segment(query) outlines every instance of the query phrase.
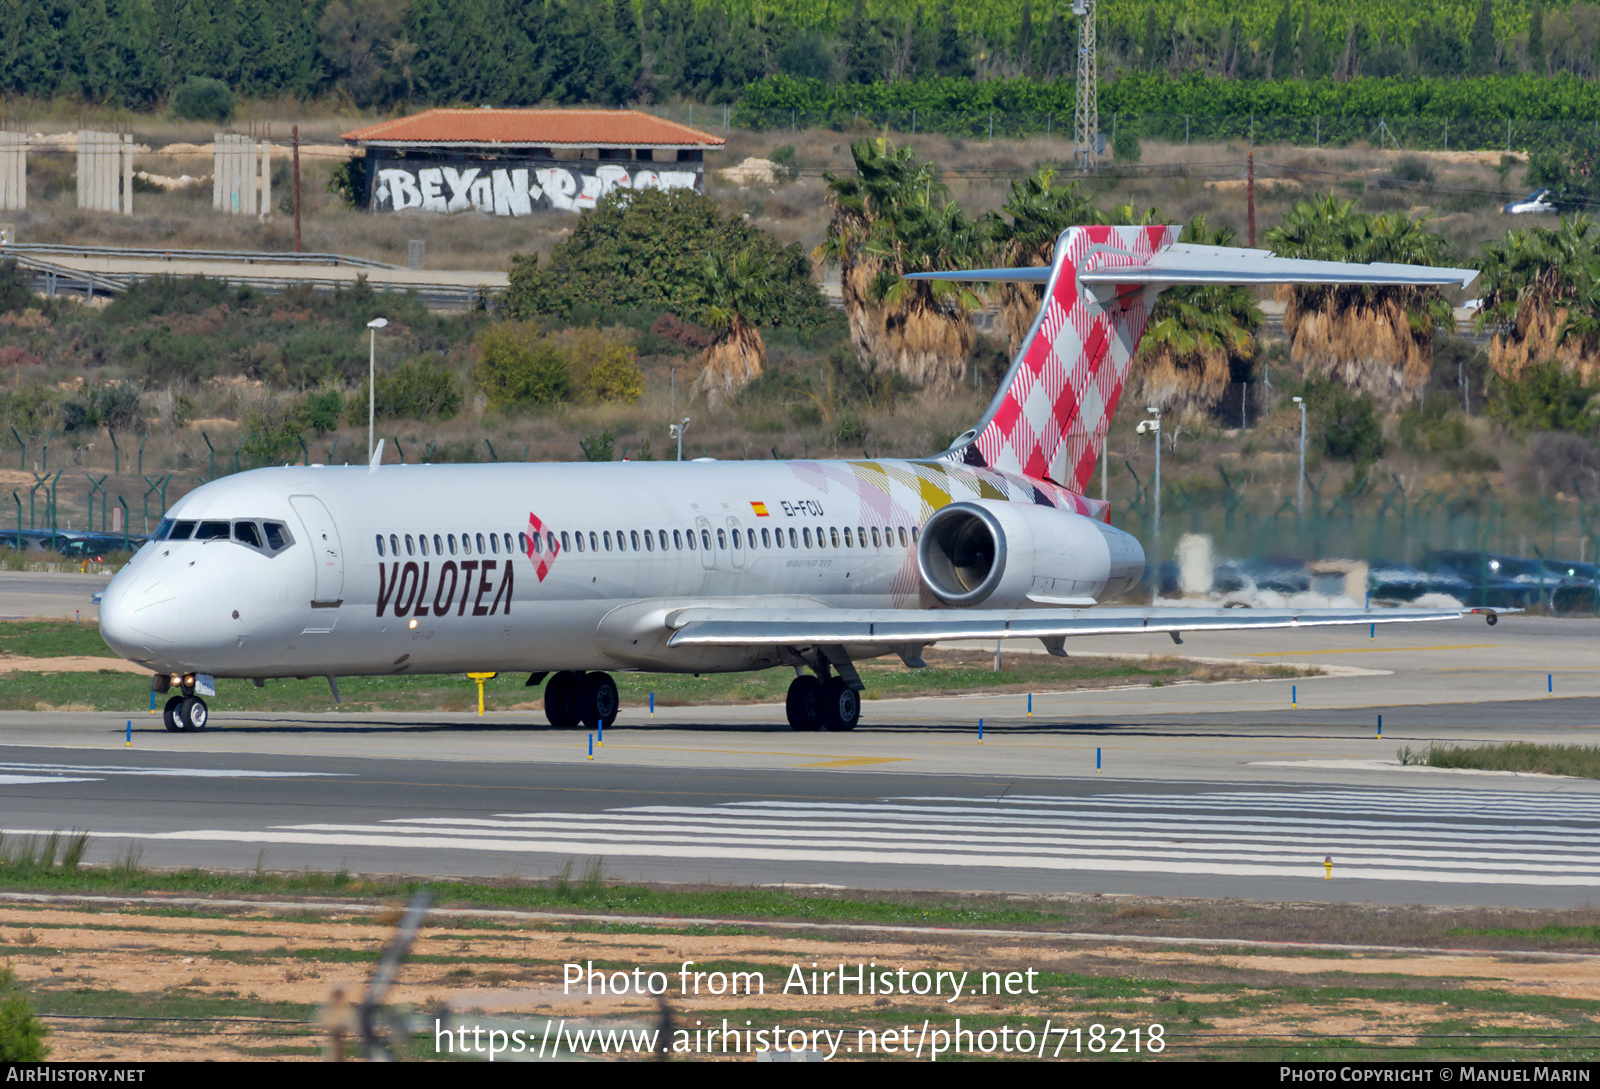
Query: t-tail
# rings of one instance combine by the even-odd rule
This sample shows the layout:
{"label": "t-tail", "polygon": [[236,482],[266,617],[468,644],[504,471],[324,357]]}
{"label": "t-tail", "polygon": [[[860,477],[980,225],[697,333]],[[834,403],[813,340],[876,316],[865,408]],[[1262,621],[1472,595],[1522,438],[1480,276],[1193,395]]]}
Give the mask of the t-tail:
{"label": "t-tail", "polygon": [[1196,283],[1257,286],[1339,284],[1467,287],[1477,270],[1391,264],[1363,264],[1280,258],[1265,250],[1178,244],[1180,226],[1146,226],[1075,226],[1061,232],[1051,266],[911,274],[910,279],[980,280],[1044,285],[1044,303],[994,398],[976,427],[961,436],[942,457],[963,464],[988,467],[1057,483],[1082,495],[1089,483],[1157,295],[1166,287]]}

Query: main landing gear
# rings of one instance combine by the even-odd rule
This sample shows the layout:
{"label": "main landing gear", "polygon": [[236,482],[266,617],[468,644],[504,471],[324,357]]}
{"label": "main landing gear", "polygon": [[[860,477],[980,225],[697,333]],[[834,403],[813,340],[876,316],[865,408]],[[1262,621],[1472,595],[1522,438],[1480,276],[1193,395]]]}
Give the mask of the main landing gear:
{"label": "main landing gear", "polygon": [[163,720],[166,730],[174,732],[187,732],[204,730],[208,722],[209,712],[208,706],[203,699],[192,694],[186,695],[175,695],[168,699],[164,707]]}
{"label": "main landing gear", "polygon": [[619,709],[619,698],[615,683],[610,676],[602,672],[561,671],[552,675],[546,685],[544,698],[545,714],[551,726],[566,729],[581,725],[596,730],[602,723],[614,723]]}
{"label": "main landing gear", "polygon": [[789,687],[786,698],[786,714],[791,728],[796,731],[815,731],[822,729],[834,732],[853,731],[860,718],[860,695],[842,677],[832,676],[825,679],[807,673],[796,677]]}

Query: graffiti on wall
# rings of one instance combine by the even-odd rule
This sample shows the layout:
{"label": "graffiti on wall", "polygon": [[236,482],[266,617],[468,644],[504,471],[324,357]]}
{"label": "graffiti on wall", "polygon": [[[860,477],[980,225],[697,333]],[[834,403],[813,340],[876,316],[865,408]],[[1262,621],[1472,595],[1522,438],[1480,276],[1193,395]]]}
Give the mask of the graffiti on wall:
{"label": "graffiti on wall", "polygon": [[702,175],[699,169],[661,169],[665,164],[568,160],[559,163],[530,161],[500,163],[379,160],[370,200],[372,211],[387,212],[417,209],[430,212],[451,213],[474,210],[499,216],[524,216],[545,208],[580,212],[593,207],[601,198],[616,188],[699,189]]}

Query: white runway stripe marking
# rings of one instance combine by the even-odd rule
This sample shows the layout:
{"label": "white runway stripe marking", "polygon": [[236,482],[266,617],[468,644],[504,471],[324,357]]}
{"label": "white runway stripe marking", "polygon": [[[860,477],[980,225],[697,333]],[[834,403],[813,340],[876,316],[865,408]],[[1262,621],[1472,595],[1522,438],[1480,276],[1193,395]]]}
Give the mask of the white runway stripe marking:
{"label": "white runway stripe marking", "polygon": [[1600,799],[1591,796],[1531,798],[1506,792],[1436,791],[1419,800],[1413,794],[1369,792],[1231,792],[1208,794],[1105,794],[1074,798],[891,798],[862,803],[752,801],[709,806],[640,806],[594,813],[526,812],[482,816],[397,818],[372,822],[294,824],[253,830],[177,830],[138,835],[139,839],[534,854],[884,866],[915,866],[1251,877],[1322,877],[1324,856],[1333,855],[1337,878],[1512,885],[1600,887]]}
{"label": "white runway stripe marking", "polygon": [[[41,763],[0,762],[0,771],[45,773],[68,772],[104,776],[108,775],[195,778],[317,778],[340,777],[345,773],[263,771],[255,770],[133,766],[129,765],[76,765]],[[92,781],[52,778],[48,781]]]}

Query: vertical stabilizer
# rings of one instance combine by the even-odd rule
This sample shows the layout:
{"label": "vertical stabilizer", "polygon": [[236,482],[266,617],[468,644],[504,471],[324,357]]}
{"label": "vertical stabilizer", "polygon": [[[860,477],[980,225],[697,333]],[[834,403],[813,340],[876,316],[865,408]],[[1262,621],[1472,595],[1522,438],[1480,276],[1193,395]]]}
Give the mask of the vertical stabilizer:
{"label": "vertical stabilizer", "polygon": [[1139,266],[1176,242],[1180,227],[1159,225],[1134,227],[1074,226],[1060,234],[1045,289],[1044,304],[979,426],[960,439],[947,458],[1055,482],[1082,494],[1093,472],[1158,288],[1141,284],[1081,284],[1081,275],[1114,266]]}

